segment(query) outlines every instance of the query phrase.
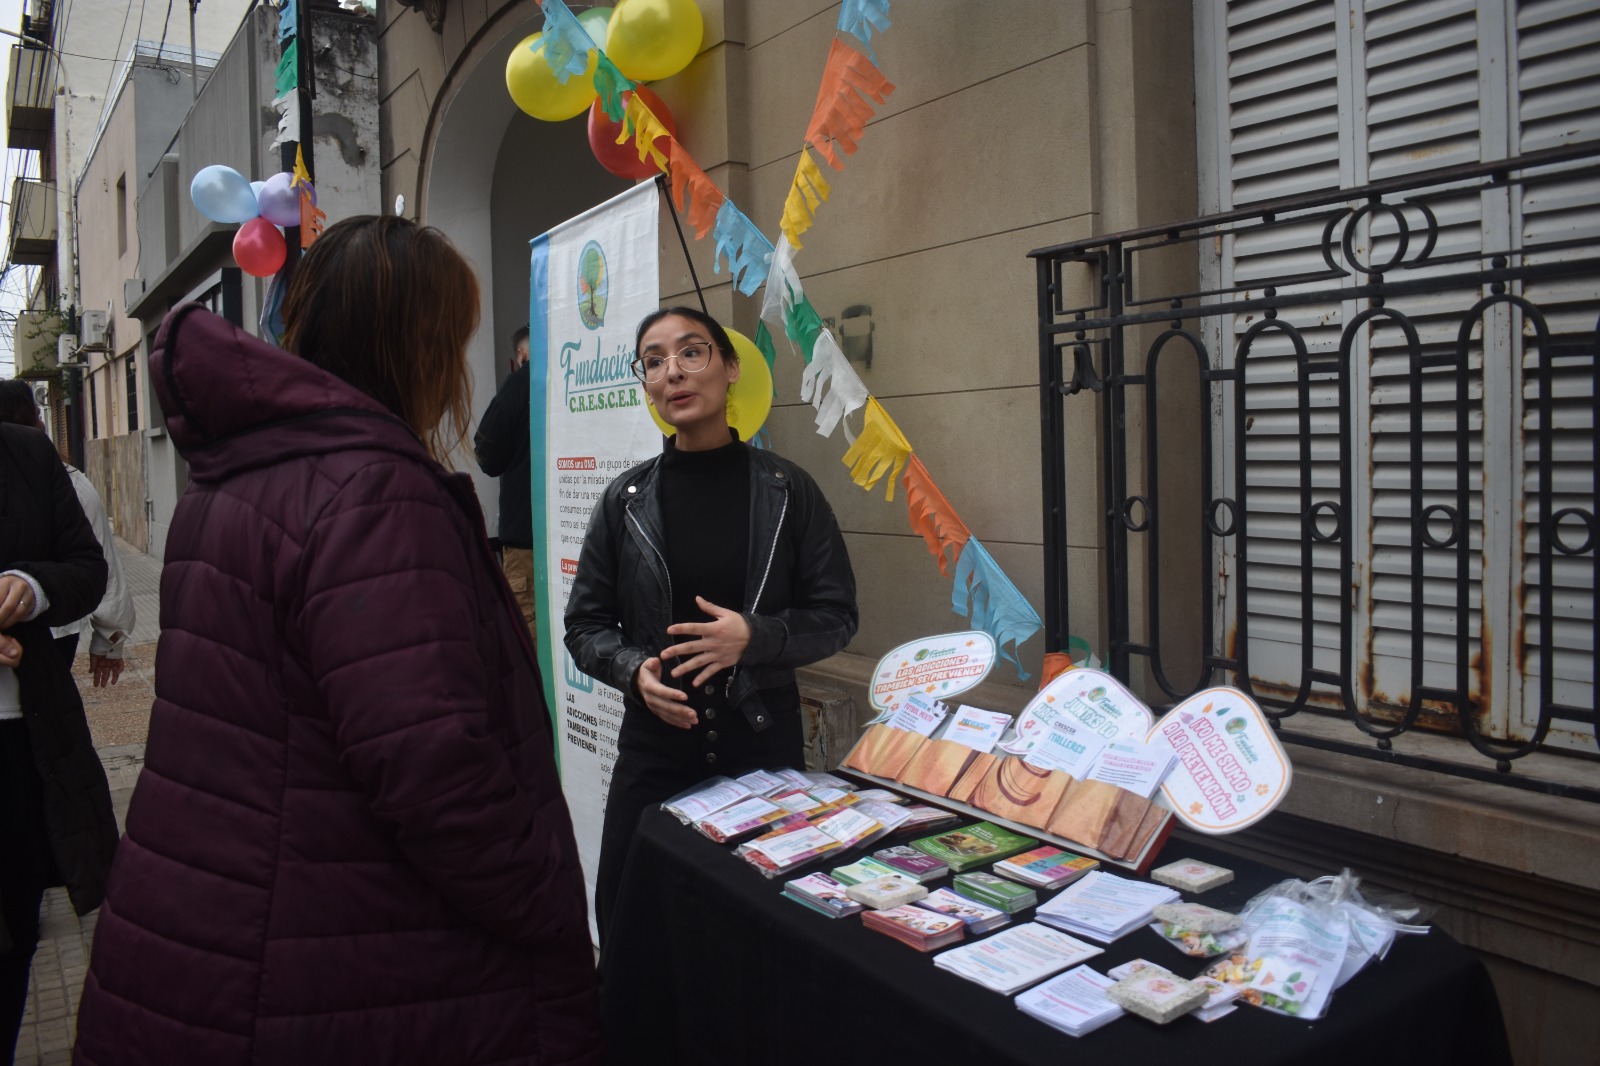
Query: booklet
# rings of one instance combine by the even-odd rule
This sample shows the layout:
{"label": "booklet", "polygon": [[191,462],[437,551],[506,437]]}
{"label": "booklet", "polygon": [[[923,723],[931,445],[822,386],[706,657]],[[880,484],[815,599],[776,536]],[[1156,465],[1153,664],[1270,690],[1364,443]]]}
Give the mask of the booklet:
{"label": "booklet", "polygon": [[1154,906],[1181,898],[1176,890],[1163,886],[1127,879],[1095,869],[1038,908],[1037,919],[1056,927],[1104,943],[1110,943],[1136,928],[1150,923]]}
{"label": "booklet", "polygon": [[847,897],[845,885],[822,873],[814,873],[784,884],[784,895],[834,919],[859,913],[864,905]]}
{"label": "booklet", "polygon": [[1085,966],[1080,965],[1018,996],[1015,1002],[1018,1008],[1045,1024],[1074,1036],[1082,1036],[1123,1016],[1125,1012],[1107,997],[1106,992],[1115,982]]}
{"label": "booklet", "polygon": [[783,779],[765,771],[757,770],[736,779],[738,783],[744,786],[756,795],[767,796],[789,786]]}
{"label": "booklet", "polygon": [[914,906],[906,905],[883,910],[869,910],[863,913],[862,920],[867,927],[886,934],[921,951],[931,951],[960,940],[964,936],[965,926],[960,920]]}
{"label": "booklet", "polygon": [[1036,905],[1038,901],[1036,890],[988,873],[973,872],[958,874],[953,880],[954,887],[960,894],[1006,911],[1013,915]]}
{"label": "booklet", "polygon": [[961,704],[940,739],[957,743],[981,753],[989,753],[1005,733],[1012,720],[1011,716]]}
{"label": "booklet", "polygon": [[874,858],[869,857],[831,870],[831,876],[848,886],[862,883],[886,876],[903,873],[901,871]]}
{"label": "booklet", "polygon": [[867,814],[851,808],[845,808],[837,811],[815,822],[815,826],[836,840],[846,849],[856,848],[885,835],[888,831],[879,821]]}
{"label": "booklet", "polygon": [[1175,765],[1178,758],[1169,744],[1160,738],[1150,743],[1131,739],[1110,742],[1103,748],[1087,778],[1118,786],[1147,799],[1151,798]]}
{"label": "booklet", "polygon": [[856,812],[868,815],[878,821],[884,828],[886,834],[894,832],[904,826],[910,817],[909,811],[903,806],[872,799],[860,799],[851,809]]}
{"label": "booklet", "polygon": [[999,860],[1039,845],[1038,839],[1021,835],[989,822],[981,822],[961,829],[913,841],[912,846],[943,862],[953,870],[960,872],[982,864]]}
{"label": "booklet", "polygon": [[767,834],[741,845],[736,852],[758,868],[769,878],[789,871],[821,855],[841,848],[839,842],[814,826],[805,825],[793,829]]}
{"label": "booklet", "polygon": [[716,777],[663,802],[662,809],[672,813],[684,824],[697,822],[722,809],[752,796],[751,790],[746,786],[726,777]]}
{"label": "booklet", "polygon": [[915,905],[961,919],[973,935],[981,935],[1008,924],[1012,918],[1008,913],[960,895],[947,888],[940,888],[915,901]]}
{"label": "booklet", "polygon": [[[1008,995],[1102,953],[1102,949],[1036,923],[1028,923],[1003,931],[992,937],[945,952],[935,959],[935,965],[998,992]],[[917,905],[927,907],[932,900],[931,896]]]}
{"label": "booklet", "polygon": [[934,880],[948,873],[949,869],[945,864],[934,858],[906,845],[897,845],[874,852],[873,857],[894,870],[921,882]]}
{"label": "booklet", "polygon": [[792,813],[758,796],[753,796],[717,811],[694,824],[703,835],[719,843],[728,843],[764,827],[777,828],[804,820],[804,816]]}
{"label": "booklet", "polygon": [[768,797],[769,801],[788,811],[812,815],[828,804],[807,791],[785,786],[782,790]]}
{"label": "booklet", "polygon": [[1037,887],[1049,889],[1061,888],[1074,882],[1100,865],[1098,860],[1050,846],[1041,846],[996,863],[993,868],[995,873]]}
{"label": "booklet", "polygon": [[928,737],[941,725],[948,713],[948,709],[944,703],[929,699],[921,693],[914,692],[907,695],[898,708],[889,719],[887,724],[894,729],[912,732]]}

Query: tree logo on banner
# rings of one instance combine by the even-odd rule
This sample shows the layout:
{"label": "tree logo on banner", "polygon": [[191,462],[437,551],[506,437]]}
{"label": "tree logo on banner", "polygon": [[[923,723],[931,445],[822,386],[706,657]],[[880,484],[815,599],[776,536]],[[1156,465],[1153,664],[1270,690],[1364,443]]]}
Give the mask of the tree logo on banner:
{"label": "tree logo on banner", "polygon": [[599,243],[591,240],[583,249],[579,258],[578,297],[578,312],[583,325],[590,330],[598,329],[604,323],[609,285],[609,277],[605,257]]}

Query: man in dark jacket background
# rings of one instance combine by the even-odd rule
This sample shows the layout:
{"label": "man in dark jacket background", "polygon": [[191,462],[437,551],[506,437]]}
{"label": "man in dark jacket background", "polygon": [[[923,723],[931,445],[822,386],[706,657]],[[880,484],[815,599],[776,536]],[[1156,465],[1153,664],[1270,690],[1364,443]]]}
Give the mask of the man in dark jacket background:
{"label": "man in dark jacket background", "polygon": [[529,329],[525,325],[512,334],[514,368],[491,402],[473,439],[478,462],[485,474],[500,480],[498,531],[504,573],[520,607],[531,637],[535,635],[531,478]]}
{"label": "man in dark jacket background", "polygon": [[31,961],[39,937],[39,908],[45,888],[64,883],[79,915],[99,907],[118,834],[108,787],[91,738],[69,661],[61,656],[48,627],[70,623],[94,610],[105,590],[108,565],[53,445],[41,431],[0,423],[0,677],[0,1061],[10,1062],[25,1005]]}

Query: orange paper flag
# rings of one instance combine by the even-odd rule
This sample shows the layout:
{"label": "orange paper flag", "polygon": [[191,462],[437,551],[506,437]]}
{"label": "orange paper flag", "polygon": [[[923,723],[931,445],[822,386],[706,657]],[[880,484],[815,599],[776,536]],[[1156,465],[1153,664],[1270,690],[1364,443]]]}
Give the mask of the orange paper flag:
{"label": "orange paper flag", "polygon": [[866,124],[874,114],[872,102],[882,105],[895,88],[870,60],[837,37],[833,41],[820,87],[816,106],[806,132],[806,140],[823,155],[834,169],[842,170],[845,164],[838,153],[854,154]]}
{"label": "orange paper flag", "polygon": [[[676,140],[669,138],[669,171],[671,176],[673,200],[678,209],[686,212],[686,218],[696,234],[696,239],[704,239],[714,226],[718,211],[726,197]],[[689,206],[685,207],[686,192]]]}
{"label": "orange paper flag", "polygon": [[786,201],[780,226],[794,248],[803,247],[798,237],[812,226],[816,208],[830,196],[830,186],[815,160],[807,149],[802,148],[791,188]]}
{"label": "orange paper flag", "polygon": [[941,573],[946,577],[950,576],[949,564],[958,558],[962,547],[970,537],[970,532],[935,483],[918,457],[911,455],[903,479],[907,495],[910,524],[913,530],[921,535],[937,560]]}

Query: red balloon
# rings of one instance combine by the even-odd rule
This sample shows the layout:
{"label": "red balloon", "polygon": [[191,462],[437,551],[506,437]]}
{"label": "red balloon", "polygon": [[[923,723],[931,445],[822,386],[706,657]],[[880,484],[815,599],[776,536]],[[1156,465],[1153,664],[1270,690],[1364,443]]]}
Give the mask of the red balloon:
{"label": "red balloon", "polygon": [[258,217],[243,224],[236,233],[233,243],[234,256],[239,268],[255,277],[271,277],[282,267],[287,255],[287,246],[282,232],[267,219]]}
{"label": "red balloon", "polygon": [[[606,170],[622,178],[638,180],[655,176],[660,170],[647,158],[641,162],[638,156],[637,145],[632,137],[622,144],[614,143],[621,132],[622,124],[609,119],[598,98],[590,107],[588,118],[588,133],[589,143],[596,158]],[[623,94],[624,102],[636,91],[647,107],[676,139],[678,132],[675,120],[659,97],[643,85]]]}

